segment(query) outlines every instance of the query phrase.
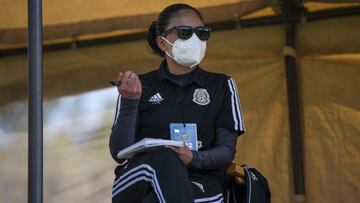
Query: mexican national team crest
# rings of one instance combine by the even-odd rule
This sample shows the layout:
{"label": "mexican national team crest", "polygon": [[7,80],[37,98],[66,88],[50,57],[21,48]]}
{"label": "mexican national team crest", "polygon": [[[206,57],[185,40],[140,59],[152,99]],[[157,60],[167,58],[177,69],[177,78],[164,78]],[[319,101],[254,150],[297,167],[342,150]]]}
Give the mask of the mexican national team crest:
{"label": "mexican national team crest", "polygon": [[206,89],[198,88],[199,89],[195,89],[195,91],[193,95],[193,102],[195,102],[197,104],[202,105],[206,105],[210,103],[210,99],[209,94]]}

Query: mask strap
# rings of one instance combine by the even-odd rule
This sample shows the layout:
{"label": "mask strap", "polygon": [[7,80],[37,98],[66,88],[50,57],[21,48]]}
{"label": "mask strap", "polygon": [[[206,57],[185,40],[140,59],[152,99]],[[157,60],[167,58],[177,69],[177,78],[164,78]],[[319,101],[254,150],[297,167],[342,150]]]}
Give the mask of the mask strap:
{"label": "mask strap", "polygon": [[173,46],[173,43],[169,42],[166,38],[162,36],[161,38],[166,41],[166,42],[172,46]]}
{"label": "mask strap", "polygon": [[190,68],[193,68],[199,64],[200,63],[196,63],[192,65],[191,64]]}
{"label": "mask strap", "polygon": [[[161,38],[166,41],[166,42],[172,46],[173,46],[173,44],[167,40],[167,39],[162,36]],[[172,59],[176,61],[174,57],[170,55],[167,51],[165,51],[166,55],[170,57]]]}
{"label": "mask strap", "polygon": [[168,56],[175,61],[176,61],[174,57],[172,57],[166,50],[165,52],[167,56]]}

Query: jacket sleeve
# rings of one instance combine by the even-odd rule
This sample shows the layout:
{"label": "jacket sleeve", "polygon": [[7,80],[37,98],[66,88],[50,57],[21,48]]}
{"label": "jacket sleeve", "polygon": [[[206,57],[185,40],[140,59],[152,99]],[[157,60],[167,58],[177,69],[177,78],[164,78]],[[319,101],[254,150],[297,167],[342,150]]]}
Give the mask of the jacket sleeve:
{"label": "jacket sleeve", "polygon": [[241,109],[240,101],[237,88],[236,83],[232,78],[228,77],[223,81],[223,87],[224,91],[223,98],[221,106],[221,111],[219,112],[215,121],[216,126],[223,127],[221,128],[226,128],[235,132],[239,135],[243,134],[245,131],[245,129],[243,117]]}
{"label": "jacket sleeve", "polygon": [[200,169],[220,169],[230,165],[235,156],[236,148],[237,134],[225,128],[216,127],[215,147],[211,149],[202,151],[193,151],[193,159],[191,163],[190,162],[190,167]]}
{"label": "jacket sleeve", "polygon": [[137,123],[138,112],[139,100],[134,100],[123,98],[119,95],[117,103],[116,111],[115,116],[109,141],[109,146],[110,152],[114,160],[120,163],[122,161],[117,158],[117,152],[129,146],[134,143]]}

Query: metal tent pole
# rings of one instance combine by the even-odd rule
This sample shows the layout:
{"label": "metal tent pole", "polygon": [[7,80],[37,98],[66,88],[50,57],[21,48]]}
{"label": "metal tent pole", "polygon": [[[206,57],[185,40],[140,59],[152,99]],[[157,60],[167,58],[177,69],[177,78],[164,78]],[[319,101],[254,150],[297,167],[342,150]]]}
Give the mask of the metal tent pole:
{"label": "metal tent pole", "polygon": [[28,189],[28,203],[43,203],[43,105],[42,74],[42,4],[41,0],[28,0],[28,98],[29,96],[28,107],[29,111],[28,118]]}
{"label": "metal tent pole", "polygon": [[299,95],[298,69],[296,61],[296,32],[297,22],[306,15],[307,11],[305,7],[303,7],[301,0],[279,0],[279,4],[281,7],[284,18],[285,36],[285,46],[284,50],[286,75],[289,117],[291,148],[292,166],[294,190],[294,196],[292,202],[305,202],[305,185],[304,168],[303,145],[302,138],[303,136],[301,126],[301,117]]}
{"label": "metal tent pole", "polygon": [[[285,64],[286,72],[287,90],[290,125],[292,165],[294,186],[294,194],[298,197],[304,198],[305,194],[305,184],[303,156],[303,150],[300,108],[299,97],[299,85],[296,60],[295,56],[285,54]],[[293,22],[289,22],[285,24],[286,40],[286,46],[291,49],[295,50],[295,40],[296,24]]]}

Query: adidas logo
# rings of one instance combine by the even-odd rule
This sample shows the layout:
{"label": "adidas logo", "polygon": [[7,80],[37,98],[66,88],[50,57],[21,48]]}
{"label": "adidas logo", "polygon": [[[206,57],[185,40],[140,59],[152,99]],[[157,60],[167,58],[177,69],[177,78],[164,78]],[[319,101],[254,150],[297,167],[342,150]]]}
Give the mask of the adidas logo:
{"label": "adidas logo", "polygon": [[160,102],[164,100],[159,93],[156,93],[156,94],[151,97],[150,97],[148,101],[153,104],[160,104]]}

